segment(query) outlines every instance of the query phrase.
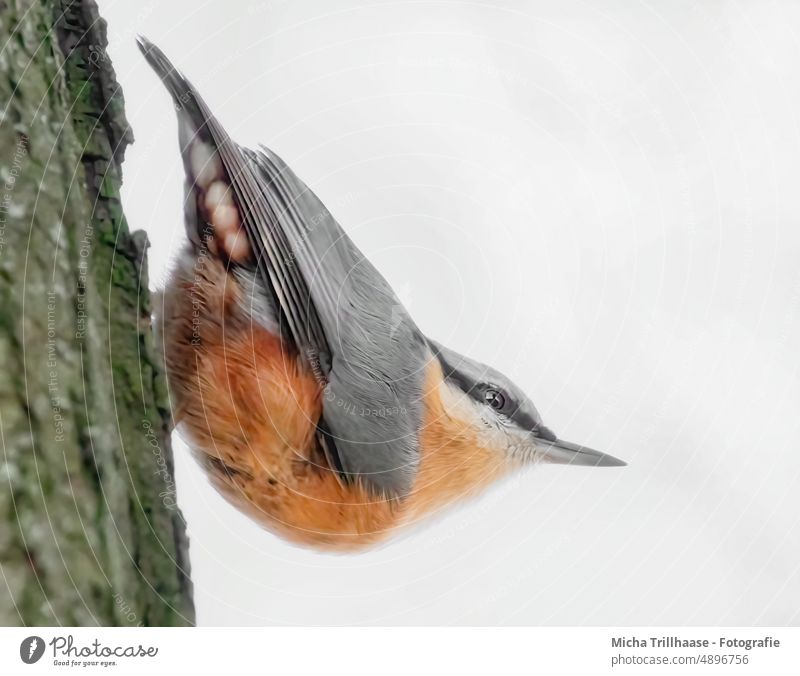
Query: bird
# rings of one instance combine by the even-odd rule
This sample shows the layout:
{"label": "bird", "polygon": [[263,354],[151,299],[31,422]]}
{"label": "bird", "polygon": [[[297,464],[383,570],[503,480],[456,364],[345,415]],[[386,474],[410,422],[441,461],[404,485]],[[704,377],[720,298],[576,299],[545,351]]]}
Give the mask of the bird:
{"label": "bird", "polygon": [[359,249],[324,204],[277,154],[263,145],[253,150],[235,143],[191,83],[152,42],[139,35],[137,45],[172,97],[178,120],[179,148],[184,168],[184,218],[187,237],[166,282],[156,315],[175,425],[215,487],[235,507],[269,531],[297,545],[335,552],[357,552],[389,541],[421,521],[475,495],[517,470],[541,462],[594,466],[623,466],[618,458],[558,438],[546,425],[526,392],[499,371],[448,348],[422,333],[387,281]]}

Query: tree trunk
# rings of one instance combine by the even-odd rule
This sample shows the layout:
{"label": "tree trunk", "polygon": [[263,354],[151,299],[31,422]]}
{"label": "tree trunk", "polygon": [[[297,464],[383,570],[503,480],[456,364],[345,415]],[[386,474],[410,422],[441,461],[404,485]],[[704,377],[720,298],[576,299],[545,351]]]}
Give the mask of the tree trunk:
{"label": "tree trunk", "polygon": [[120,204],[121,162],[132,137],[124,116],[122,96],[106,53],[106,31],[93,0],[0,0],[0,281],[0,573],[0,624],[55,625],[190,625],[194,618],[184,522],[176,505],[166,389],[151,333],[144,236],[130,235]]}

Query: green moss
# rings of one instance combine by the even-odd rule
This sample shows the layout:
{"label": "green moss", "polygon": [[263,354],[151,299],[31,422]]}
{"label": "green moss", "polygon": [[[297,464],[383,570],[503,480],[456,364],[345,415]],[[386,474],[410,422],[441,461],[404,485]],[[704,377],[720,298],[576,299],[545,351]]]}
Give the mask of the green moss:
{"label": "green moss", "polygon": [[[25,214],[6,222],[0,254],[0,354],[10,376],[0,383],[0,402],[5,446],[0,461],[12,481],[11,500],[0,499],[0,519],[13,527],[3,532],[0,563],[15,597],[0,589],[0,624],[129,624],[132,612],[137,623],[173,625],[194,622],[184,524],[181,516],[158,496],[165,488],[141,422],[146,419],[171,465],[164,381],[155,363],[147,321],[147,293],[140,293],[141,249],[128,230],[119,201],[122,156],[132,137],[124,116],[122,98],[108,60],[92,58],[92,50],[105,48],[105,27],[92,0],[49,0],[34,4],[9,1],[0,30],[5,36],[5,79],[0,79],[0,96],[10,104],[0,127],[0,171],[11,168],[22,131],[28,148],[19,166],[12,200]],[[7,38],[17,26],[16,39]]]}

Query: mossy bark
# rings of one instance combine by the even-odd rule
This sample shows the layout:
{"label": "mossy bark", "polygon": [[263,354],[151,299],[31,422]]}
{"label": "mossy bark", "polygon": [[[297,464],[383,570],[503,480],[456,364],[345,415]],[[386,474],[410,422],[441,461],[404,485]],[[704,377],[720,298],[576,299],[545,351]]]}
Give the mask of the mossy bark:
{"label": "mossy bark", "polygon": [[122,96],[106,53],[106,31],[93,0],[0,0],[0,251],[0,614],[0,624],[55,625],[177,625],[194,623],[184,522],[176,505],[165,384],[156,359],[151,331],[143,237],[129,232],[120,204],[121,162],[132,137],[124,116]]}

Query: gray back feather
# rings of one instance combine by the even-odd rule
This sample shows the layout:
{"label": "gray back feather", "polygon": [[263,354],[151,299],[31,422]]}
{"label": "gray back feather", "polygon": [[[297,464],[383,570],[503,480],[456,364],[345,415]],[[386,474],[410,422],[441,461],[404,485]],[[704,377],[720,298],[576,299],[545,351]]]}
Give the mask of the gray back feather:
{"label": "gray back feather", "polygon": [[328,354],[320,354],[320,367],[327,382],[324,395],[323,418],[335,445],[342,468],[346,474],[357,477],[378,492],[394,496],[406,494],[412,485],[419,459],[419,431],[422,421],[422,390],[429,351],[425,340],[385,279],[363,255],[318,198],[277,155],[263,147],[259,153],[248,153],[261,172],[281,228],[286,235],[293,256],[286,268],[296,266],[306,282],[314,310],[318,315],[326,338]]}
{"label": "gray back feather", "polygon": [[[139,37],[139,47],[174,98],[179,117],[182,150],[197,137],[217,149],[243,214],[245,231],[260,263],[258,273],[239,274],[240,281],[255,285],[259,277],[266,294],[253,295],[253,312],[263,311],[262,325],[278,327],[303,352],[326,386],[320,430],[335,445],[334,465],[379,493],[394,496],[404,496],[411,487],[419,460],[418,434],[421,422],[421,396],[429,347],[384,278],[368,262],[317,197],[278,156],[265,148],[255,152],[235,145],[195,89],[155,45]],[[197,216],[190,212],[186,217],[193,226]]]}

